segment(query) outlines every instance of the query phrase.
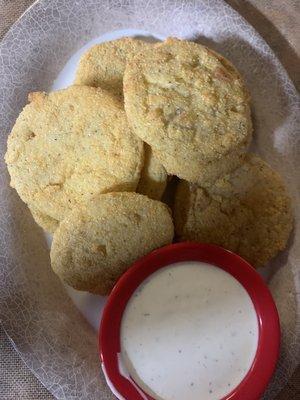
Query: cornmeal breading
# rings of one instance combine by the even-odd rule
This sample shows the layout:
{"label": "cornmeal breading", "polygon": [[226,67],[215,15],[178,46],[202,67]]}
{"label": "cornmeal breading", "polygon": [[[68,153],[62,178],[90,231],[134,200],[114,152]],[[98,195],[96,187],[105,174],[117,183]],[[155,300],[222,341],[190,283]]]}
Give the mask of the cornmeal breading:
{"label": "cornmeal breading", "polygon": [[54,234],[51,250],[51,261],[53,269],[62,280],[76,289],[104,295],[109,293],[122,273],[126,271],[134,261],[153,250],[172,242],[174,231],[171,213],[166,205],[142,195],[134,193],[110,193],[98,196],[81,208],[76,208],[61,222],[59,227]]}
{"label": "cornmeal breading", "polygon": [[175,199],[174,214],[175,229],[180,240],[190,240],[216,244],[235,252],[247,260],[255,267],[263,266],[281,250],[285,248],[292,226],[292,214],[290,200],[280,176],[274,171],[262,160],[256,156],[249,154],[241,166],[233,172],[220,179],[210,188],[205,189],[181,180],[178,186]]}
{"label": "cornmeal breading", "polygon": [[143,164],[143,142],[130,131],[122,104],[113,96],[102,89],[83,86],[72,86],[67,89],[48,94],[44,93],[34,93],[30,95],[30,102],[21,113],[8,139],[8,148],[6,156],[6,161],[11,178],[11,186],[16,189],[22,200],[34,208],[56,220],[61,221],[67,212],[101,193],[116,191],[135,191]]}

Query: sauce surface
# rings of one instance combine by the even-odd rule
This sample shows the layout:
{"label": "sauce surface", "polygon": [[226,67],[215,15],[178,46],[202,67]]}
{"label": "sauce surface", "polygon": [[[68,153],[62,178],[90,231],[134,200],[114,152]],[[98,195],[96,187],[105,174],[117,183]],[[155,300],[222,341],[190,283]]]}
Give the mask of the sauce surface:
{"label": "sauce surface", "polygon": [[122,319],[121,330],[121,352],[122,362],[132,378],[143,390],[157,400],[215,400],[220,399],[233,390],[244,378],[251,366],[255,356],[258,340],[258,322],[253,304],[248,294],[241,284],[228,273],[217,267],[199,262],[180,262],[163,268],[153,274],[139,286],[128,303]]}

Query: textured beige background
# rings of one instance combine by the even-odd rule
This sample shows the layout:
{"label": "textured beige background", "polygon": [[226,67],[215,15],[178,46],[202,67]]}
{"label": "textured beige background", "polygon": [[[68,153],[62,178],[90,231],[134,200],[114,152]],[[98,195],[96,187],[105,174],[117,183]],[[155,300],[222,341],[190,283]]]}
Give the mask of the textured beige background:
{"label": "textured beige background", "polygon": [[[300,65],[299,61],[300,53],[300,31],[299,27],[300,19],[300,0],[253,0],[249,1],[241,0],[228,0],[227,2],[243,16],[249,23],[253,25],[256,29],[272,48],[284,66],[297,87],[300,88]],[[53,399],[52,395],[48,393],[24,365],[12,347],[1,328],[0,329],[0,400],[22,399],[24,400],[31,399]],[[26,9],[34,1],[30,0],[0,0],[0,39],[15,21]],[[288,385],[281,393],[277,400],[293,400],[300,399],[300,370],[298,370],[290,381]]]}

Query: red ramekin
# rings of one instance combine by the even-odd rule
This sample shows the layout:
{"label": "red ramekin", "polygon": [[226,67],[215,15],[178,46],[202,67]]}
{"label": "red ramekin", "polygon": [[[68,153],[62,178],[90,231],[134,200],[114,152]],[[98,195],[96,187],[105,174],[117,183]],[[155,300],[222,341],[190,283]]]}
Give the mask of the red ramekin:
{"label": "red ramekin", "polygon": [[238,386],[220,400],[258,400],[264,391],[274,371],[279,354],[280,340],[280,327],[278,314],[275,304],[268,288],[261,277],[252,266],[239,256],[229,251],[214,245],[189,242],[184,242],[166,246],[152,252],[135,262],[132,266],[118,281],[111,293],[104,309],[99,332],[99,348],[103,372],[111,389],[119,399],[132,400],[154,400],[151,396],[147,394],[130,378],[120,372],[118,360],[120,356],[120,331],[122,316],[128,301],[139,285],[150,275],[161,268],[177,262],[190,261],[201,261],[217,266],[230,274],[241,283],[248,293],[253,303],[257,315],[259,331],[257,351],[250,369]]}

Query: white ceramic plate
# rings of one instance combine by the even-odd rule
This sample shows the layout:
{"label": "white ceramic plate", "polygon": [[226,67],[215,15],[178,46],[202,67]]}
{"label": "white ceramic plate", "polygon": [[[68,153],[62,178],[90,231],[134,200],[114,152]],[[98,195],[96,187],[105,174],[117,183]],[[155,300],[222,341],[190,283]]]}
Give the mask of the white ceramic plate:
{"label": "white ceramic plate", "polygon": [[98,361],[96,329],[105,299],[68,289],[66,290],[50,269],[48,245],[43,233],[33,221],[28,210],[8,184],[9,180],[3,158],[5,152],[7,136],[30,91],[58,89],[72,83],[75,65],[81,52],[90,44],[126,35],[161,38],[171,35],[195,40],[208,45],[222,53],[236,65],[245,77],[253,99],[253,110],[255,121],[255,140],[253,148],[263,156],[284,177],[294,202],[296,226],[287,250],[275,259],[268,268],[266,274],[280,313],[283,337],[280,363],[276,374],[265,396],[271,400],[283,386],[300,360],[299,305],[300,215],[299,174],[297,170],[299,166],[300,149],[296,118],[299,107],[296,90],[282,67],[268,46],[246,22],[226,4],[219,0],[187,1],[161,1],[41,0],[33,5],[13,27],[0,45],[0,279],[0,309],[3,326],[21,357],[45,386],[59,399],[91,399],[104,400],[113,398],[108,389],[101,374]]}

